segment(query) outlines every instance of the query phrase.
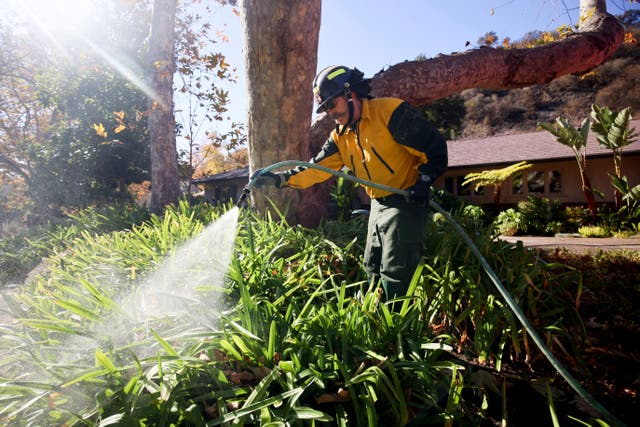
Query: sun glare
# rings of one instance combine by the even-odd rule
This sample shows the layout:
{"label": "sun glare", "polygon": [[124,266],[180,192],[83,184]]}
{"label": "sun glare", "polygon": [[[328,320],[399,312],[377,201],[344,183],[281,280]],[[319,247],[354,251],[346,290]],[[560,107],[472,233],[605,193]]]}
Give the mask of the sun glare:
{"label": "sun glare", "polygon": [[45,30],[54,33],[74,32],[85,26],[95,12],[93,9],[95,5],[89,0],[24,0],[18,3],[25,18]]}
{"label": "sun glare", "polygon": [[100,25],[108,25],[100,19],[103,15],[97,3],[105,3],[92,0],[8,0],[14,12],[19,16],[19,20],[28,26],[37,29],[39,36],[44,43],[48,43],[64,54],[71,55],[72,47],[77,46],[88,49],[101,58],[111,67],[150,97],[156,99],[158,98],[152,89],[142,79],[136,67],[131,66],[132,62],[130,58],[120,56],[118,52],[104,46],[96,31]]}

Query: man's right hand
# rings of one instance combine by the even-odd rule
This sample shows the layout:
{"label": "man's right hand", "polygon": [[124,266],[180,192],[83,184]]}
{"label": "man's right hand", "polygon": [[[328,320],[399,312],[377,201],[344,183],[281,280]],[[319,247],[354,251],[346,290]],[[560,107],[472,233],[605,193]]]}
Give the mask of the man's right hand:
{"label": "man's right hand", "polygon": [[267,185],[273,185],[278,188],[280,187],[281,183],[281,178],[279,174],[270,172],[263,172],[263,169],[257,169],[254,173],[249,181],[254,181],[253,186],[256,188],[263,187]]}

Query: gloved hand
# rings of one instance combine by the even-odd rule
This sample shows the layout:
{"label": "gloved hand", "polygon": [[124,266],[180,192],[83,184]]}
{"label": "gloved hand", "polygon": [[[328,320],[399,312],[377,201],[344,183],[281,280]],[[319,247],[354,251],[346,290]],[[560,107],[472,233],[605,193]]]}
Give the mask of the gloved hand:
{"label": "gloved hand", "polygon": [[428,207],[430,200],[430,196],[431,178],[426,175],[420,175],[417,180],[416,184],[408,189],[409,194],[408,197],[409,201],[415,203],[425,203]]}
{"label": "gloved hand", "polygon": [[263,187],[267,185],[273,185],[279,188],[282,180],[280,175],[276,173],[268,172],[263,172],[263,169],[257,169],[251,177],[250,182],[255,178],[254,187],[256,188]]}

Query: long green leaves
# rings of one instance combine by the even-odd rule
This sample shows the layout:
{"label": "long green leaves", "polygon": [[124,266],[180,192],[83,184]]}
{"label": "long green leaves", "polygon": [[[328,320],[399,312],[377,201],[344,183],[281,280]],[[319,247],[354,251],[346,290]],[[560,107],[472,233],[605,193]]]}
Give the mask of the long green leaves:
{"label": "long green leaves", "polygon": [[[20,426],[53,423],[76,425],[319,425],[394,426],[421,419],[420,425],[433,425],[454,419],[461,425],[475,425],[485,412],[472,413],[473,402],[466,402],[463,391],[475,388],[462,365],[449,357],[456,350],[486,365],[500,367],[504,359],[527,363],[535,357],[525,335],[503,304],[465,246],[443,222],[430,224],[427,252],[410,285],[407,296],[396,301],[397,312],[379,300],[376,284],[368,282],[361,266],[365,223],[359,218],[339,223],[326,222],[317,230],[308,230],[243,211],[234,254],[223,291],[214,302],[208,293],[162,295],[125,306],[121,295],[139,292],[142,278],[166,282],[168,277],[155,277],[152,270],[181,244],[204,232],[206,219],[219,218],[218,213],[195,212],[182,205],[130,231],[96,236],[86,235],[64,254],[50,258],[51,268],[41,278],[6,300],[19,321],[0,337],[1,383],[0,415]],[[490,232],[473,223],[470,232],[527,315],[536,318],[539,326],[568,352],[579,344],[569,331],[577,317],[563,305],[550,271],[569,276],[573,272],[542,264],[521,248],[493,241]],[[167,301],[188,300],[185,314],[167,313],[152,318],[142,315]],[[195,315],[201,310],[220,313],[205,323]],[[206,282],[197,288],[205,290],[215,286]]]}

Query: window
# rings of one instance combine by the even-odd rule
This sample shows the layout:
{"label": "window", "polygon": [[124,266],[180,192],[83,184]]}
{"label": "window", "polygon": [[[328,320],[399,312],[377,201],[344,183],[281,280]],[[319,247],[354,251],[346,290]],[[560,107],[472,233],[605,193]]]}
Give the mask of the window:
{"label": "window", "polygon": [[445,190],[450,193],[452,194],[456,194],[454,192],[454,188],[455,178],[450,176],[446,176],[448,177],[445,177]]}
{"label": "window", "polygon": [[517,196],[558,194],[562,193],[562,173],[558,170],[541,171],[525,171],[514,174],[511,178],[511,194]]}
{"label": "window", "polygon": [[467,196],[471,194],[471,189],[469,185],[462,186],[462,182],[463,183],[465,179],[463,175],[458,175],[460,176],[456,176],[457,190],[457,195],[460,196]]}
{"label": "window", "polygon": [[524,194],[524,186],[523,184],[524,180],[524,176],[522,172],[517,172],[519,173],[514,174],[511,179],[512,185],[512,189],[511,194],[515,195],[519,195]]}
{"label": "window", "polygon": [[555,194],[562,193],[562,184],[561,175],[560,171],[554,170],[548,172],[549,184],[549,193]]}
{"label": "window", "polygon": [[485,186],[480,186],[480,187],[476,189],[474,188],[472,192],[472,194],[477,196],[481,196],[485,194]]}
{"label": "window", "polygon": [[527,190],[529,194],[533,193],[540,194],[544,194],[545,186],[545,179],[544,181],[545,176],[544,172],[537,171],[527,172]]}

